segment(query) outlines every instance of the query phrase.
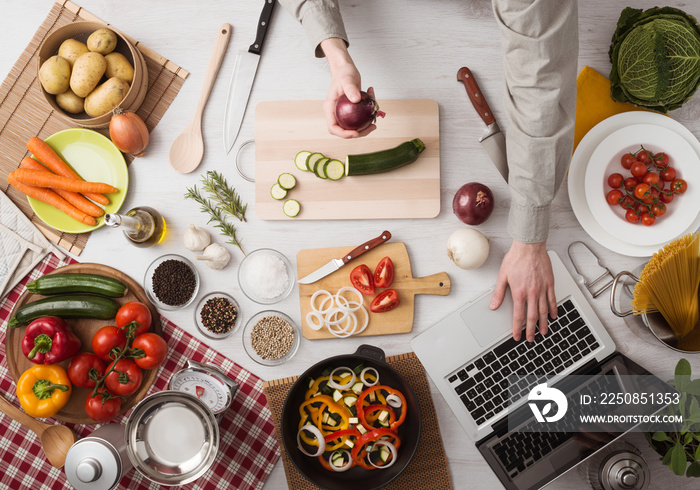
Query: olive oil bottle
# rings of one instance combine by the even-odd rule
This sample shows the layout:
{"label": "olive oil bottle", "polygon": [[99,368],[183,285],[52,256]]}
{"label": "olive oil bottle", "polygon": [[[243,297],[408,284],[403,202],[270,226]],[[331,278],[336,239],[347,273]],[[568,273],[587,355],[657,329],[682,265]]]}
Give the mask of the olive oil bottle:
{"label": "olive oil bottle", "polygon": [[105,224],[109,227],[121,229],[128,240],[137,247],[148,248],[162,241],[166,231],[166,223],[162,215],[156,210],[150,207],[144,206],[134,208],[123,214],[109,213],[104,216]]}

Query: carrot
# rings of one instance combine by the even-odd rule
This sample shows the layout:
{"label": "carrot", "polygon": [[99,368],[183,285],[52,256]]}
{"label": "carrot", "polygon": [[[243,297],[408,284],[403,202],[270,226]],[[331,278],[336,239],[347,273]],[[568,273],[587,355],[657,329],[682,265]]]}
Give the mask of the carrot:
{"label": "carrot", "polygon": [[[90,216],[99,217],[104,214],[104,210],[78,193],[74,192],[57,189],[53,190],[60,196],[77,208]],[[36,170],[44,172],[51,173],[51,171],[49,170],[40,163],[30,157],[25,157],[21,163],[21,167],[32,170]]]}
{"label": "carrot", "polygon": [[35,187],[23,184],[17,181],[10,172],[7,179],[9,183],[19,191],[31,197],[47,204],[65,213],[71,217],[89,226],[95,226],[97,222],[94,217],[89,216],[72,205],[50,189]]}
{"label": "carrot", "polygon": [[[83,180],[70,166],[66,164],[60,156],[44,141],[37,137],[32,137],[27,143],[27,147],[32,154],[49,169],[56,174],[65,177],[79,180]],[[101,194],[95,193],[88,193],[87,197],[100,204],[106,205],[109,204],[109,199]]]}
{"label": "carrot", "polygon": [[116,193],[118,189],[108,184],[96,182],[87,182],[52,174],[40,171],[21,168],[11,172],[17,182],[27,185],[72,191],[81,193],[86,192],[109,193]]}

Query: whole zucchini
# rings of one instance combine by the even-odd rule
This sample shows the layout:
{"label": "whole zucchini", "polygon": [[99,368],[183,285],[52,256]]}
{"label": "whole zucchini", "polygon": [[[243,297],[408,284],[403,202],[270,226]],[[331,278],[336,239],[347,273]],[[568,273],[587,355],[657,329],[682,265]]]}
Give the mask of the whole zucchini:
{"label": "whole zucchini", "polygon": [[117,279],[97,274],[81,273],[57,273],[42,276],[42,277],[30,283],[26,286],[31,293],[43,295],[52,295],[72,293],[89,293],[116,298],[123,297],[127,291],[127,286],[121,281]]}
{"label": "whole zucchini", "polygon": [[82,295],[65,295],[46,298],[22,305],[8,323],[8,328],[15,328],[29,323],[38,318],[46,316],[56,316],[64,318],[81,318],[114,319],[120,307],[113,299],[100,296]]}
{"label": "whole zucchini", "polygon": [[345,175],[348,176],[373,174],[390,171],[411,163],[417,160],[421,152],[425,149],[425,144],[418,138],[405,142],[392,149],[383,150],[371,153],[351,155],[346,156]]}

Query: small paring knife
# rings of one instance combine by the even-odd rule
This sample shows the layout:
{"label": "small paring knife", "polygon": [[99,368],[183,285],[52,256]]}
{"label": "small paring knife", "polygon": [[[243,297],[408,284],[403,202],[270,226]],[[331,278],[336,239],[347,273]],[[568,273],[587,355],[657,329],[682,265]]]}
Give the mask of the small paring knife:
{"label": "small paring knife", "polygon": [[389,231],[383,231],[381,235],[366,242],[360,245],[341,258],[333,259],[308,275],[298,280],[299,284],[311,284],[334,272],[362,254],[384,243],[390,239],[392,235]]}

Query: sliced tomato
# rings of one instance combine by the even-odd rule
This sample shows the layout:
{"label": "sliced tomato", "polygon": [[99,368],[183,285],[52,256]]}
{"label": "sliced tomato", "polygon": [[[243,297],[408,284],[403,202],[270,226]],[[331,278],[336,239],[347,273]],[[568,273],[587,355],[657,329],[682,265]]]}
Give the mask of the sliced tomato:
{"label": "sliced tomato", "polygon": [[375,270],[374,275],[374,281],[375,287],[384,288],[388,288],[392,284],[394,277],[394,266],[393,262],[390,257],[386,256],[380,260]]}
{"label": "sliced tomato", "polygon": [[387,289],[375,297],[372,301],[370,305],[370,310],[375,313],[379,313],[388,311],[393,309],[397,307],[400,303],[398,292],[394,289]]}
{"label": "sliced tomato", "polygon": [[352,285],[364,295],[375,295],[375,287],[372,273],[368,266],[364,264],[362,264],[353,269],[350,275]]}

